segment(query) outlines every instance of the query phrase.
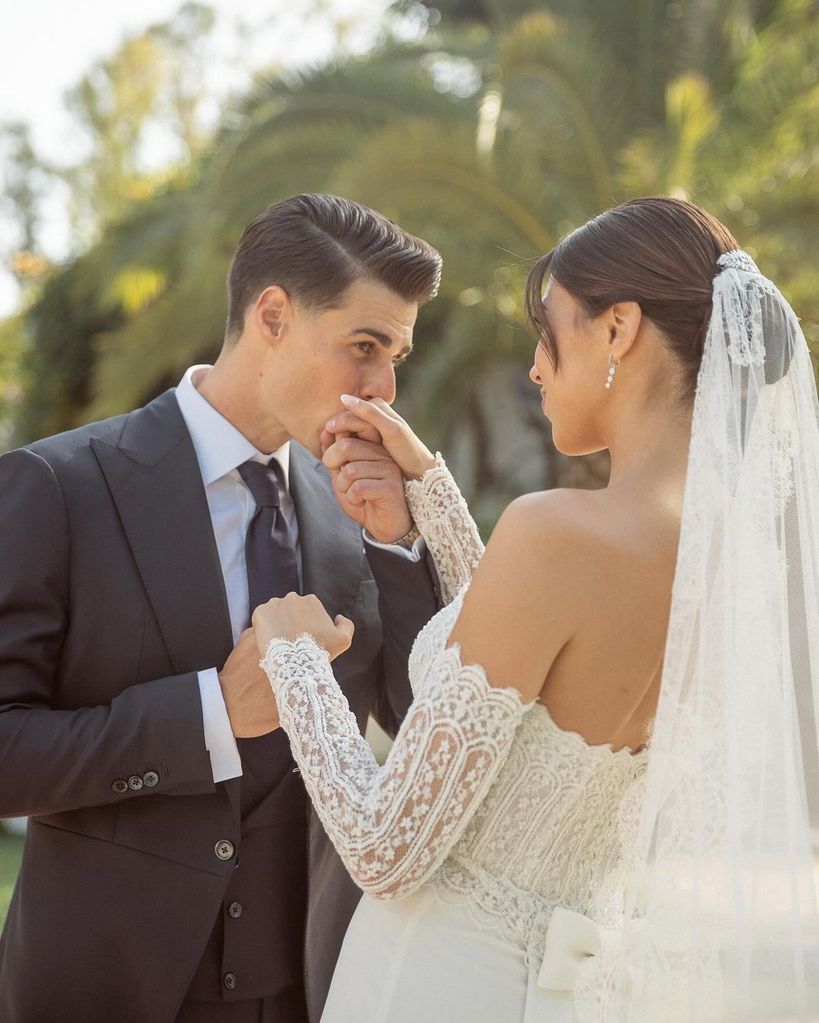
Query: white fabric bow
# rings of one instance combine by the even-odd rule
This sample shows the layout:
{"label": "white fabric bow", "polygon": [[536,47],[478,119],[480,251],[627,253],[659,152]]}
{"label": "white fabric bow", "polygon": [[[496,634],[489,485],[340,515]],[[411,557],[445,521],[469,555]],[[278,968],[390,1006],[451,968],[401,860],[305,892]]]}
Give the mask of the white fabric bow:
{"label": "white fabric bow", "polygon": [[597,956],[604,951],[614,951],[620,942],[619,931],[601,926],[585,915],[560,907],[554,907],[546,934],[544,956],[537,980],[538,986],[546,990],[561,991],[572,991],[577,981],[580,969],[588,962],[589,958]]}

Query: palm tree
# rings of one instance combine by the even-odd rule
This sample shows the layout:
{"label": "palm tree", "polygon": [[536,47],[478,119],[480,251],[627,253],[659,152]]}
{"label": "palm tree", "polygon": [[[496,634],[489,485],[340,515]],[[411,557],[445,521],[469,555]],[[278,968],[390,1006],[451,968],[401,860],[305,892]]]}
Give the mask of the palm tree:
{"label": "palm tree", "polygon": [[537,485],[604,484],[606,459],[566,460],[554,450],[526,377],[532,345],[523,321],[523,280],[534,259],[587,217],[631,195],[661,192],[689,196],[724,219],[797,303],[809,334],[819,343],[819,312],[812,282],[819,255],[815,225],[819,208],[819,87],[819,26],[810,0],[662,3],[569,2],[498,4],[482,4],[436,3],[444,19],[415,46],[388,45],[367,57],[298,76],[263,80],[229,114],[194,179],[141,204],[95,248],[52,281],[27,319],[39,368],[19,433],[24,437],[131,407],[175,380],[192,360],[213,356],[221,343],[226,265],[243,225],[264,205],[300,190],[337,191],[376,207],[440,247],[446,261],[441,296],[421,313],[417,354],[405,370],[401,406],[433,444],[451,450],[486,522],[509,497]]}

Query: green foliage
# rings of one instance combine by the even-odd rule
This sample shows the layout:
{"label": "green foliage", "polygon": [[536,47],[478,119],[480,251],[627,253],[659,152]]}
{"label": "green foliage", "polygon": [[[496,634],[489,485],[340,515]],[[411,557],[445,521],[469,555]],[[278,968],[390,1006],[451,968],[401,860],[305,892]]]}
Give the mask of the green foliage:
{"label": "green foliage", "polygon": [[13,425],[23,393],[24,356],[25,346],[22,315],[0,321],[0,453],[8,447],[13,431]]}
{"label": "green foliage", "polygon": [[6,916],[22,855],[23,838],[6,834],[0,827],[0,929],[1,929]]}
{"label": "green foliage", "polygon": [[[225,309],[224,275],[241,228],[264,206],[296,191],[333,190],[372,205],[440,248],[446,262],[441,296],[420,314],[417,353],[403,372],[402,405],[433,444],[443,444],[458,429],[474,453],[475,483],[495,503],[516,491],[515,466],[500,458],[488,390],[533,437],[530,401],[507,381],[507,368],[524,380],[532,345],[523,327],[522,287],[530,263],[565,233],[602,209],[636,194],[661,193],[689,196],[723,219],[795,303],[811,341],[819,346],[819,301],[813,280],[819,260],[819,23],[810,0],[644,3],[557,0],[549,4],[428,4],[442,14],[419,44],[386,43],[364,59],[340,61],[307,73],[263,78],[227,112],[212,144],[187,175],[131,208],[85,255],[51,279],[24,321],[32,340],[29,387],[19,421],[19,440],[132,407],[176,380],[189,362],[214,356],[221,342]],[[576,465],[567,465],[547,443],[542,449],[547,485],[578,479]],[[591,459],[580,479],[596,486],[603,477],[601,459]],[[507,390],[495,394],[489,382],[503,379]]]}

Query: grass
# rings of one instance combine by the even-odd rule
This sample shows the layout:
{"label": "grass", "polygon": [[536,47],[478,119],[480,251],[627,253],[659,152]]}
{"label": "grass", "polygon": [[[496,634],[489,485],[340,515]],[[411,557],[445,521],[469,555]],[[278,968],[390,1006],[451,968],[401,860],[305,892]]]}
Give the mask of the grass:
{"label": "grass", "polygon": [[7,834],[0,827],[0,928],[4,921],[19,867],[24,841],[22,836],[15,836]]}

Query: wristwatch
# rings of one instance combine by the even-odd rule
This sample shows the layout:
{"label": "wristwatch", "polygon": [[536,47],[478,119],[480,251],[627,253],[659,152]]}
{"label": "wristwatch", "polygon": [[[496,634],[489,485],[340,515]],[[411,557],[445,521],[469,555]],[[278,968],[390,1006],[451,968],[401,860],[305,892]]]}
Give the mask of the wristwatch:
{"label": "wristwatch", "polygon": [[393,542],[394,545],[400,546],[406,549],[412,549],[415,542],[421,535],[417,527],[413,524],[410,530],[403,536]]}

